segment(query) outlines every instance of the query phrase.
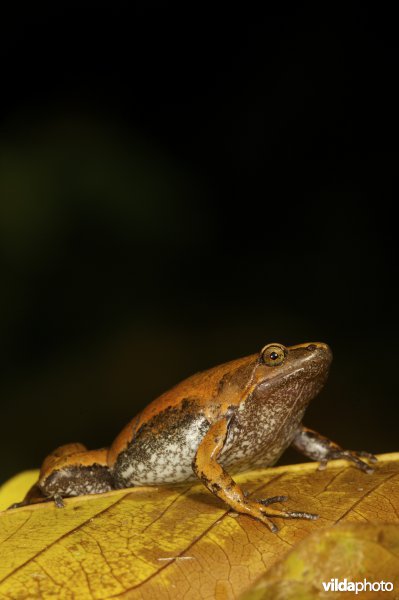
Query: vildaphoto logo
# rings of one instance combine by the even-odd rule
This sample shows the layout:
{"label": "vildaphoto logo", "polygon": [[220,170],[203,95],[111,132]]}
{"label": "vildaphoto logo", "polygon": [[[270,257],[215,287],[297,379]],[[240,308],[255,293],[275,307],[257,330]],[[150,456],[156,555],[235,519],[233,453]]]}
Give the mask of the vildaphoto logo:
{"label": "vildaphoto logo", "polygon": [[393,583],[388,581],[370,582],[365,579],[362,581],[348,581],[347,577],[342,580],[333,579],[327,582],[322,582],[323,587],[326,592],[330,591],[332,592],[343,591],[354,592],[358,594],[365,591],[371,591],[375,592],[386,591],[388,592],[393,590]]}

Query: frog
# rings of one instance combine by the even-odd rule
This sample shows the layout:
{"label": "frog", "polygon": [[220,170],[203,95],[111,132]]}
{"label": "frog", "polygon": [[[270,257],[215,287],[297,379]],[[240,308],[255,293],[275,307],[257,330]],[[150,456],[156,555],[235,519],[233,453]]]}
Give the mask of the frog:
{"label": "frog", "polygon": [[321,391],[327,379],[332,359],[332,351],[325,342],[303,343],[287,347],[275,342],[267,344],[257,353],[225,363],[190,376],[151,402],[127,424],[108,448],[89,450],[81,443],[67,444],[58,448],[44,459],[37,482],[18,506],[51,500],[59,507],[64,506],[64,498],[89,494],[97,494],[130,487],[178,484],[199,480],[233,512],[251,517],[263,523],[274,533],[278,530],[274,519],[317,519],[319,515],[298,510],[285,510],[272,505],[288,500],[285,495],[253,500],[233,478],[237,473],[274,466],[289,445],[308,458],[319,462],[319,468],[324,469],[331,459],[344,459],[367,474],[371,474],[377,458],[369,452],[347,450],[302,423],[304,414],[309,404]]}

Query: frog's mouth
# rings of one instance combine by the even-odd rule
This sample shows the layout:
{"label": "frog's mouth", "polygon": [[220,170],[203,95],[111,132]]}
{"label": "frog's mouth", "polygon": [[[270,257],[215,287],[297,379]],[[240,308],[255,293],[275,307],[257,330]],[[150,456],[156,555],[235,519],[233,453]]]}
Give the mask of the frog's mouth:
{"label": "frog's mouth", "polygon": [[[303,400],[301,404],[305,406],[319,394],[327,381],[329,371],[328,368],[319,369],[318,372],[310,372],[306,369],[300,368],[291,375],[293,376],[288,378],[294,385],[299,383],[298,387],[302,387],[302,395]],[[291,387],[289,382],[287,387]]]}

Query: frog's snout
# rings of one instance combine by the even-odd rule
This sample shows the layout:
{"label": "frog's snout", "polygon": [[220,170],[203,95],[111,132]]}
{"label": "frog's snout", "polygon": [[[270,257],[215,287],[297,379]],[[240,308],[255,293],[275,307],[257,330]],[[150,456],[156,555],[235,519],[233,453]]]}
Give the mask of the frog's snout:
{"label": "frog's snout", "polygon": [[333,357],[331,349],[326,343],[320,342],[313,342],[306,345],[306,349],[313,353],[327,365],[331,363]]}
{"label": "frog's snout", "polygon": [[322,351],[332,355],[332,353],[330,348],[327,343],[319,342],[314,342],[306,344],[307,349],[310,350],[314,350],[319,349]]}

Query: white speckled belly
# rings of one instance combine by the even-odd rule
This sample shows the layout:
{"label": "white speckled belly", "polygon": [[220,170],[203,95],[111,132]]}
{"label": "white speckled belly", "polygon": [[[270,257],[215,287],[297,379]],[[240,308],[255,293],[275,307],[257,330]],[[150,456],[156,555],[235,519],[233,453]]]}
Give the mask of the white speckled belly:
{"label": "white speckled belly", "polygon": [[118,460],[116,464],[117,473],[116,482],[121,488],[129,485],[151,485],[183,482],[195,478],[192,468],[192,463],[198,447],[209,428],[209,424],[205,417],[196,416],[176,426],[166,427],[157,435],[142,435],[130,445]]}

